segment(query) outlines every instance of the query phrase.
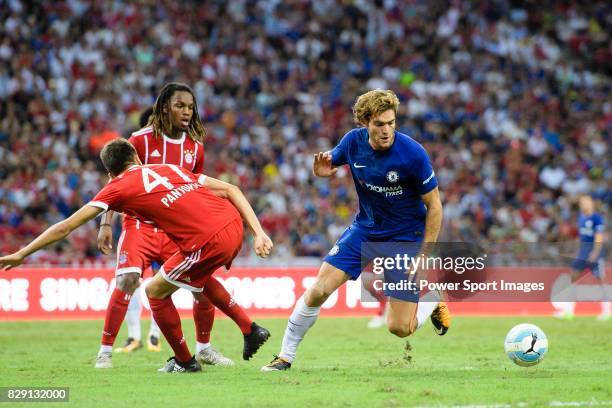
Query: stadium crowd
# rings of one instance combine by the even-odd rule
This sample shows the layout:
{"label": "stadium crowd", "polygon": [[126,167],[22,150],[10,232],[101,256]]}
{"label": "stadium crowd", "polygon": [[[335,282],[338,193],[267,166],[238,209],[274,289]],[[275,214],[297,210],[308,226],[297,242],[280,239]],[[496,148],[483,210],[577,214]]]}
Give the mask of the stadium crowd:
{"label": "stadium crowd", "polygon": [[[194,88],[207,132],[205,167],[209,174],[242,186],[274,241],[276,257],[323,256],[350,221],[357,203],[347,168],[331,179],[315,179],[311,173],[312,153],[329,149],[353,126],[351,108],[356,96],[370,88],[394,89],[401,101],[397,128],[423,143],[434,163],[444,203],[445,225],[442,239],[479,242],[486,246],[510,242],[542,243],[577,239],[575,198],[582,193],[595,193],[606,208],[612,200],[610,161],[612,102],[609,98],[612,52],[609,28],[612,16],[606,1],[470,2],[297,0],[177,2],[172,0],[131,2],[75,0],[34,2],[3,0],[0,17],[0,253],[9,253],[89,200],[107,180],[96,155],[106,141],[137,129],[139,114],[153,103],[161,86],[168,81],[183,81]],[[114,262],[96,250],[96,226],[92,224],[69,237],[69,244],[59,245],[30,261],[35,263]]]}

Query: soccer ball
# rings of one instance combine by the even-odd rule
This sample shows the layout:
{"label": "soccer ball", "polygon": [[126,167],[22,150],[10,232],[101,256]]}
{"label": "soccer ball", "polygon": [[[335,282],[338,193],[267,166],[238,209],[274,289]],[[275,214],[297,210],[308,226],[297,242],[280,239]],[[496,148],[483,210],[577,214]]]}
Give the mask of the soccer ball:
{"label": "soccer ball", "polygon": [[544,357],[548,349],[548,341],[546,336],[540,328],[532,324],[524,323],[513,327],[508,333],[505,339],[505,351],[508,357],[515,363],[520,366],[527,367],[533,366],[539,363]]}

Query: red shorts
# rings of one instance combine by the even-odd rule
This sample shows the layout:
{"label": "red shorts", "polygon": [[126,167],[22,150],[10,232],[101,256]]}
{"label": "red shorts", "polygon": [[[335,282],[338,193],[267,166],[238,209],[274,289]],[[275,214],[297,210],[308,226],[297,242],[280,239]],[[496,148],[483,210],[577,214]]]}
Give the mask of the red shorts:
{"label": "red shorts", "polygon": [[161,276],[170,283],[193,292],[202,292],[203,288],[210,277],[217,269],[223,266],[229,269],[233,260],[238,254],[242,246],[243,234],[243,224],[241,219],[237,218],[212,237],[204,246],[197,251],[189,253],[178,251],[165,262],[160,269]]}
{"label": "red shorts", "polygon": [[163,263],[179,250],[178,246],[160,229],[143,223],[128,225],[123,231],[119,239],[117,247],[117,261],[115,273],[116,276],[127,273],[135,272],[141,274],[154,262]]}

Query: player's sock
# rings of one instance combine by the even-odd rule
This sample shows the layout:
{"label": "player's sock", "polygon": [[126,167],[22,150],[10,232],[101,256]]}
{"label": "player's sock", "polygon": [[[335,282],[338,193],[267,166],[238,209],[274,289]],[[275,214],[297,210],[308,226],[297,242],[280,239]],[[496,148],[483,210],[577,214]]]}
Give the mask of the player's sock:
{"label": "player's sock", "polygon": [[141,331],[140,318],[142,305],[140,299],[140,288],[137,288],[133,294],[130,300],[128,307],[126,316],[126,320],[128,331],[128,337],[140,341],[141,339]]}
{"label": "player's sock", "polygon": [[362,273],[362,282],[365,289],[380,303],[377,313],[378,316],[384,316],[387,302],[387,298],[382,290],[377,290],[374,285],[377,281],[377,277],[371,277],[364,279],[366,275]]}
{"label": "player's sock", "polygon": [[438,305],[440,301],[440,297],[438,293],[433,291],[430,291],[422,297],[419,301],[417,308],[416,316],[417,320],[417,329],[421,327],[427,320]]}
{"label": "player's sock", "polygon": [[210,278],[207,282],[204,290],[207,296],[217,308],[218,308],[235,322],[240,329],[243,335],[247,335],[251,333],[251,329],[252,321],[240,306],[236,302],[227,291],[223,285],[216,278]]}
{"label": "player's sock", "polygon": [[604,281],[601,285],[602,293],[602,297],[603,301],[601,303],[601,307],[602,311],[601,316],[610,316],[610,315],[612,311],[612,302],[609,301],[608,292],[606,287],[607,285]]}
{"label": "player's sock", "polygon": [[294,361],[298,345],[302,340],[309,329],[316,321],[319,314],[320,306],[310,307],[306,305],[302,296],[297,302],[290,317],[285,331],[279,356],[290,363]]}
{"label": "player's sock", "polygon": [[113,347],[109,345],[101,345],[100,349],[98,354],[105,353],[112,353],[113,349]]}
{"label": "player's sock", "polygon": [[197,341],[196,344],[196,354],[197,354],[201,351],[205,350],[211,347],[211,346],[210,342],[204,343]]}
{"label": "player's sock", "polygon": [[151,317],[149,333],[148,336],[150,337],[152,336],[158,338],[160,337],[161,333],[160,329],[158,325],[153,316],[153,313],[151,313]]}
{"label": "player's sock", "polygon": [[604,302],[601,302],[601,307],[602,311],[601,315],[603,316],[607,316],[611,315],[612,309],[612,303],[608,301]]}
{"label": "player's sock", "polygon": [[106,312],[104,328],[103,330],[101,344],[112,347],[126,314],[131,295],[116,288],[115,288],[109,300]]}
{"label": "player's sock", "polygon": [[215,307],[207,297],[203,296],[200,300],[194,299],[193,308],[193,315],[196,331],[196,338],[198,343],[209,343],[211,331],[214,323],[215,311]]}
{"label": "player's sock", "polygon": [[189,361],[192,356],[189,350],[182,332],[180,317],[172,301],[171,296],[164,299],[157,299],[149,298],[151,309],[158,324],[167,341],[173,350],[177,359],[182,362]]}

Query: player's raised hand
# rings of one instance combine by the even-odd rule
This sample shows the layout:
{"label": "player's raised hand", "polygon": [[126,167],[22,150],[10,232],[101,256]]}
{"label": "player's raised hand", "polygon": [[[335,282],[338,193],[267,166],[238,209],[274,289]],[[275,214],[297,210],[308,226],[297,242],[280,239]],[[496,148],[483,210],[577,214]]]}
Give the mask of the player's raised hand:
{"label": "player's raised hand", "polygon": [[271,249],[273,248],[273,244],[270,238],[264,233],[256,235],[255,234],[253,247],[256,254],[263,258],[267,257],[270,253]]}
{"label": "player's raised hand", "polygon": [[22,264],[25,258],[18,253],[14,253],[3,257],[0,257],[0,269],[4,270],[8,270],[16,266],[18,266]]}
{"label": "player's raised hand", "polygon": [[99,231],[97,240],[98,248],[101,252],[107,255],[111,254],[112,248],[112,228],[108,225],[102,225]]}
{"label": "player's raised hand", "polygon": [[335,174],[339,169],[332,166],[332,157],[331,152],[320,152],[315,154],[314,153],[313,172],[314,175],[320,177],[329,177]]}

